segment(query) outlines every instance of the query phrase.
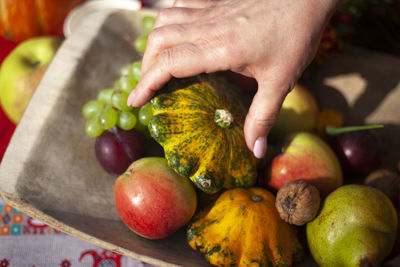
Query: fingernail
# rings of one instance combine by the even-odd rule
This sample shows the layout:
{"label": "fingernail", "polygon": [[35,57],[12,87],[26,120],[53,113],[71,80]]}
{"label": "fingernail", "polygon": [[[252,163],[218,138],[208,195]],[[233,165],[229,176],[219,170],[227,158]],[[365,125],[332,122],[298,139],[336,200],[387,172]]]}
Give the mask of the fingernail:
{"label": "fingernail", "polygon": [[128,97],[127,102],[127,106],[132,106],[132,103],[136,95],[135,88],[130,94]]}
{"label": "fingernail", "polygon": [[259,137],[255,142],[253,150],[254,156],[259,159],[264,157],[266,150],[266,137]]}

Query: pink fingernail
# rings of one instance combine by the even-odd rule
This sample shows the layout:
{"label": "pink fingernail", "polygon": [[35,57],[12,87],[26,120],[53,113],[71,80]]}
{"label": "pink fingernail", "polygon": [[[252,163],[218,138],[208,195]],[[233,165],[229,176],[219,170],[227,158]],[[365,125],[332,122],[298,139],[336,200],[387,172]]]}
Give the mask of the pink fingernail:
{"label": "pink fingernail", "polygon": [[266,138],[264,137],[259,137],[255,142],[253,150],[254,156],[259,159],[264,157],[266,150]]}
{"label": "pink fingernail", "polygon": [[130,94],[128,97],[127,102],[127,106],[132,106],[132,103],[136,95],[135,88]]}

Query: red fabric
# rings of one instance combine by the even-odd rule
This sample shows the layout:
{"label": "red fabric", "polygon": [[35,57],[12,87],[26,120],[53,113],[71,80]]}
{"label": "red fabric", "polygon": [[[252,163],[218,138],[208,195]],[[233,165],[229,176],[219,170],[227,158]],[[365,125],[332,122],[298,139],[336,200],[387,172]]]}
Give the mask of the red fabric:
{"label": "red fabric", "polygon": [[3,60],[8,54],[17,44],[13,42],[6,40],[0,37],[0,65]]}
{"label": "red fabric", "polygon": [[3,111],[0,106],[0,164],[2,159],[9,142],[14,131],[16,126],[9,120]]}
{"label": "red fabric", "polygon": [[[5,151],[8,145],[10,139],[15,129],[15,124],[10,121],[2,109],[0,104],[0,164],[3,157]],[[5,57],[7,56],[9,52],[11,52],[16,45],[16,43],[11,42],[4,39],[0,38],[0,66]]]}

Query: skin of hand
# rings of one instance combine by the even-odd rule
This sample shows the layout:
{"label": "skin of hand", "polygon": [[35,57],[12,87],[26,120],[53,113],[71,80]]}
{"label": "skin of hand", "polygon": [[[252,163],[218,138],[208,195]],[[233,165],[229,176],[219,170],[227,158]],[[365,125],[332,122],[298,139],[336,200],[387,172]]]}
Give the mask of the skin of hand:
{"label": "skin of hand", "polygon": [[253,99],[244,123],[244,132],[247,146],[257,158],[262,158],[266,151],[268,133],[274,122],[284,99],[315,55],[319,45],[323,31],[338,3],[339,0],[191,0],[176,0],[173,7],[160,10],[154,28],[148,37],[147,46],[142,62],[142,78],[128,98],[128,105],[141,106],[151,99],[155,92],[173,77],[180,78],[226,70],[230,70],[257,79],[258,89]]}

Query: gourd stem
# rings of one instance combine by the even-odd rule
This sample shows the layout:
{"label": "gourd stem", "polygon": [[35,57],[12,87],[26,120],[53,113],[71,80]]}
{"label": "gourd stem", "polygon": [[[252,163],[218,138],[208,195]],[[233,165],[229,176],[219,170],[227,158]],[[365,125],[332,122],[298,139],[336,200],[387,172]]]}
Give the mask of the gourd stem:
{"label": "gourd stem", "polygon": [[234,119],[232,114],[226,109],[216,109],[214,119],[215,123],[222,128],[227,128],[232,124]]}
{"label": "gourd stem", "polygon": [[343,133],[356,131],[363,130],[375,129],[379,128],[383,128],[383,125],[379,124],[377,125],[369,125],[355,126],[339,127],[331,126],[327,125],[325,129],[325,133],[330,136],[335,136]]}

